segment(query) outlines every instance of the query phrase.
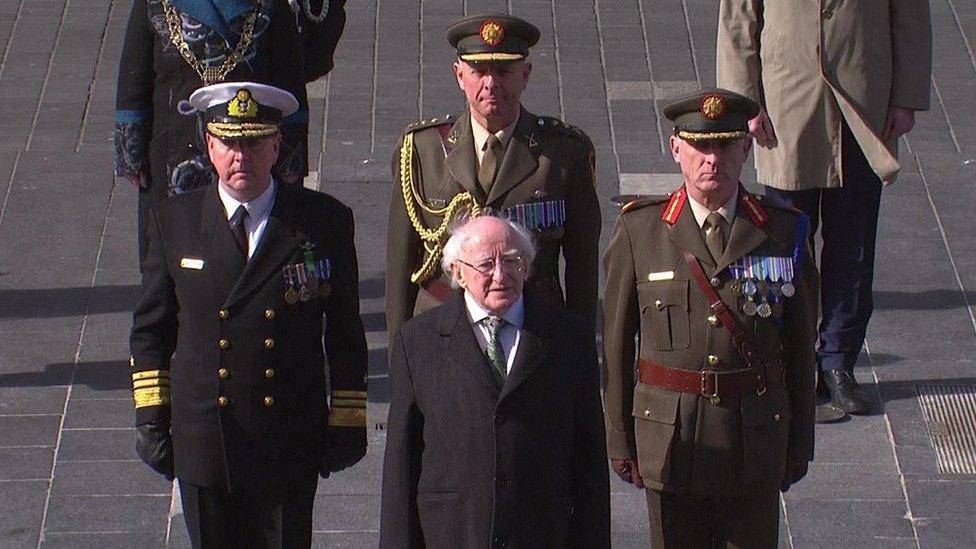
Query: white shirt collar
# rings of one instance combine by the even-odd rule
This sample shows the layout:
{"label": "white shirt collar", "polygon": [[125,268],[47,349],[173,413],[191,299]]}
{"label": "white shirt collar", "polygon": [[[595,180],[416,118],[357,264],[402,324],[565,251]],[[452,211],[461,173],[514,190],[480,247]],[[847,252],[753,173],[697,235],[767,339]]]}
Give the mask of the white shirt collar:
{"label": "white shirt collar", "polygon": [[[471,116],[471,124],[474,141],[474,146],[479,165],[484,154],[485,145],[490,133],[487,129],[482,126]],[[512,123],[495,133],[503,149],[507,148],[509,142],[513,136],[515,127],[521,114],[521,107],[519,107],[519,111]]]}
{"label": "white shirt collar", "polygon": [[273,204],[276,193],[276,181],[272,178],[271,182],[267,188],[258,196],[249,202],[242,203],[233,198],[218,182],[218,193],[224,208],[228,221],[240,205],[244,205],[247,211],[249,217],[253,220],[261,219],[267,216]]}
{"label": "white shirt collar", "polygon": [[[478,303],[474,299],[468,291],[464,291],[465,304],[471,323],[476,325],[486,318],[492,315]],[[507,322],[518,329],[522,329],[524,322],[524,302],[523,297],[521,294],[518,299],[502,316]]]}
{"label": "white shirt collar", "polygon": [[[727,202],[717,210],[726,220],[730,227],[734,220],[739,189],[736,190]],[[712,212],[699,203],[688,192],[689,203],[696,221],[699,228],[703,227],[708,214]]]}

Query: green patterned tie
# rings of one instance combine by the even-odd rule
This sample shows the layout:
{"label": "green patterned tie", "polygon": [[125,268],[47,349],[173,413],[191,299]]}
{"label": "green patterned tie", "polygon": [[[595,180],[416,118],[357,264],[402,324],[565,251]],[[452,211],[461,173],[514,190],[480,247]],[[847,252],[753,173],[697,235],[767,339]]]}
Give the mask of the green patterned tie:
{"label": "green patterned tie", "polygon": [[490,363],[500,375],[503,382],[507,376],[507,372],[506,361],[501,340],[501,332],[506,323],[503,318],[490,316],[485,318],[482,322],[488,331],[488,338],[486,351]]}

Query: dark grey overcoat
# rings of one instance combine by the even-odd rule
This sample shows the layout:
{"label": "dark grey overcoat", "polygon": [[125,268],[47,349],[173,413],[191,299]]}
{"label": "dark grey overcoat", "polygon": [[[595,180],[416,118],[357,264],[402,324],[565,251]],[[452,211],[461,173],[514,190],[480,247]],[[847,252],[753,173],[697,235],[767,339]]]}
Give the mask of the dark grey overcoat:
{"label": "dark grey overcoat", "polygon": [[497,383],[478,344],[459,291],[444,304],[405,323],[395,338],[390,374],[392,396],[383,478],[381,547],[484,548],[609,547],[609,489],[600,396],[598,363],[592,337],[583,320],[569,313],[526,300],[525,324],[512,370],[503,388]]}

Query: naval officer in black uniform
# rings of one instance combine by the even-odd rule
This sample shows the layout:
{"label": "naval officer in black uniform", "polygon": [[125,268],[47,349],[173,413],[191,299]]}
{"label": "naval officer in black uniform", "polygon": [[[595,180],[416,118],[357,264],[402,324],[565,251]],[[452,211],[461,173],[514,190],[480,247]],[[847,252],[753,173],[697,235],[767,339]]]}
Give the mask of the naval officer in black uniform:
{"label": "naval officer in black uniform", "polygon": [[299,107],[290,92],[259,84],[238,81],[205,87],[194,92],[189,101],[206,116],[208,152],[220,182],[170,199],[154,208],[149,223],[149,248],[130,341],[133,396],[136,408],[137,452],[149,466],[170,478],[178,477],[187,526],[194,547],[306,547],[310,546],[312,507],[318,473],[324,476],[359,462],[366,452],[366,345],[360,314],[352,212],[332,197],[295,186],[278,184],[269,174],[280,149],[280,120]]}

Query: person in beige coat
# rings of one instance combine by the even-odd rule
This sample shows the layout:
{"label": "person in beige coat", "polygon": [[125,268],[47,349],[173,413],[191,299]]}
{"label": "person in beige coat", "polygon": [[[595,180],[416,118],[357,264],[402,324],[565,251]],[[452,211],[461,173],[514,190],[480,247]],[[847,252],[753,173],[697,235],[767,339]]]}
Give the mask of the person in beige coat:
{"label": "person in beige coat", "polygon": [[823,243],[820,259],[822,317],[819,330],[818,362],[833,403],[848,413],[865,413],[870,405],[851,373],[871,315],[875,237],[882,185],[893,182],[899,170],[896,139],[913,128],[915,111],[928,109],[931,66],[931,34],[928,0],[775,0],[722,0],[720,4],[717,47],[717,85],[743,94],[759,103],[762,109],[749,126],[757,144],[755,151],[758,182],[774,197],[809,214],[811,222],[810,240],[821,222]]}

